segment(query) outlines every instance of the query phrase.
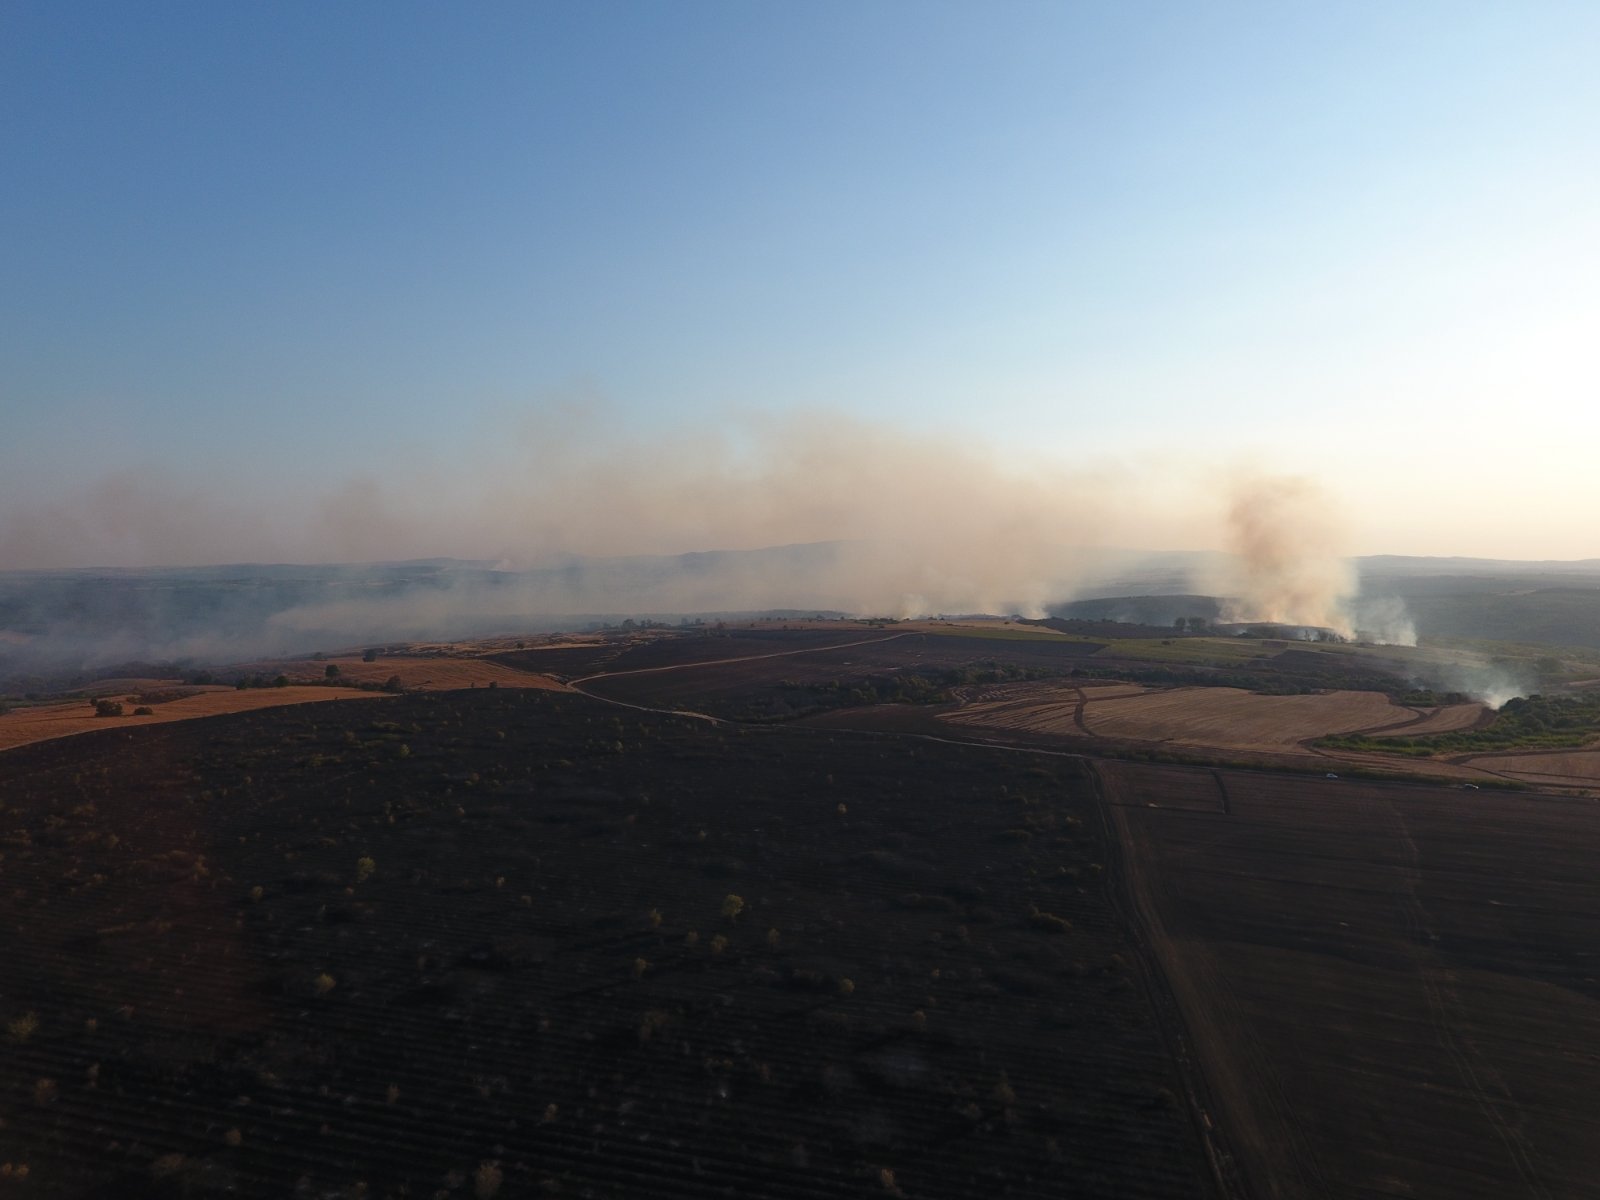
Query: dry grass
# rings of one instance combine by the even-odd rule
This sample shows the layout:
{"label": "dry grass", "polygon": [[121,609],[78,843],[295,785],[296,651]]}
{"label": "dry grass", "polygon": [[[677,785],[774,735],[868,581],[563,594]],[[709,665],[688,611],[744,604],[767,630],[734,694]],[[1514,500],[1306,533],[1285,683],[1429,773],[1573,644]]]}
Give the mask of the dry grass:
{"label": "dry grass", "polygon": [[1198,746],[1283,752],[1300,750],[1299,743],[1305,739],[1392,724],[1409,719],[1411,711],[1395,705],[1378,692],[1342,691],[1314,695],[1266,696],[1229,688],[1183,688],[1099,701],[1088,706],[1084,718],[1091,734],[1110,738],[1172,742]]}
{"label": "dry grass", "polygon": [[[318,686],[293,686],[278,688],[240,690],[218,687],[210,688],[184,698],[152,706],[152,716],[96,717],[87,701],[77,700],[61,704],[20,709],[0,716],[0,751],[31,743],[97,730],[170,722],[285,705],[348,699],[370,699],[379,694],[350,688]],[[124,710],[131,715],[136,703],[124,698]]]}

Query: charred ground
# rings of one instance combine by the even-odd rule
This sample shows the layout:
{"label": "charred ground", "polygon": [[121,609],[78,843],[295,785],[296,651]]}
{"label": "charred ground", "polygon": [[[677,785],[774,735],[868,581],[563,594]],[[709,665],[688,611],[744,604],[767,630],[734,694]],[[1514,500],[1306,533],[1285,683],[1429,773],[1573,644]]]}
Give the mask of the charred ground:
{"label": "charred ground", "polygon": [[3,1062],[5,1160],[29,1165],[30,1195],[162,1194],[471,1195],[481,1163],[502,1173],[509,1194],[864,1196],[1058,1195],[1187,1196],[1206,1190],[1205,1156],[1114,889],[1113,849],[1080,762],[896,739],[792,730],[742,730],[616,708],[579,695],[482,690],[279,710],[42,744],[0,756],[7,956],[3,1016],[15,1026]]}
{"label": "charred ground", "polygon": [[[1203,717],[1211,684],[1252,687],[1251,709],[1363,670],[1379,681],[1369,732],[1455,727],[1465,715],[1349,649],[1182,637],[1088,639],[1014,628],[911,627],[884,622],[831,628],[750,627],[492,652],[496,669],[543,670],[588,694],[491,686],[104,731],[0,754],[0,924],[9,936],[0,1081],[0,1166],[26,1164],[33,1195],[176,1194],[705,1196],[1585,1196],[1595,1173],[1600,914],[1589,868],[1600,849],[1600,808],[1591,799],[1349,779],[1375,752],[1330,762],[1310,739],[1279,755],[1096,736],[1095,695],[1165,697],[1146,683],[1184,682]],[[947,718],[993,705],[1038,705],[1058,722],[992,729]],[[1491,781],[1465,764],[1422,762],[1417,769]],[[1297,762],[1301,773],[1226,769],[1229,765]]]}

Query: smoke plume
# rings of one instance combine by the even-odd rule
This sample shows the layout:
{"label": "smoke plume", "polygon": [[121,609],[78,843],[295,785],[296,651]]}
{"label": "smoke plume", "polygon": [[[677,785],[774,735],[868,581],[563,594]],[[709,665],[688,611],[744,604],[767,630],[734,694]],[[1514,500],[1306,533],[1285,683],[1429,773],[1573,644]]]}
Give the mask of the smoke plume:
{"label": "smoke plume", "polygon": [[1355,632],[1348,607],[1357,590],[1355,574],[1345,555],[1344,534],[1330,497],[1309,480],[1292,476],[1251,474],[1234,477],[1227,486],[1225,522],[1227,556],[1201,581],[1203,589],[1225,596],[1223,619],[1235,622],[1257,622],[1329,628],[1347,637]]}

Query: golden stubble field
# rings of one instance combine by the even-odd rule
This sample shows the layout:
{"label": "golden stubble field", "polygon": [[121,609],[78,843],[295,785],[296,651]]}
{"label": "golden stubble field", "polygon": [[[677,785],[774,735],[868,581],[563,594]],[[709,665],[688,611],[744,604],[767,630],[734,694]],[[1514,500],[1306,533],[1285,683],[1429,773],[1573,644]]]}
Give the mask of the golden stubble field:
{"label": "golden stubble field", "polygon": [[[346,699],[371,699],[384,693],[330,686],[291,686],[279,688],[239,690],[228,686],[196,689],[194,694],[162,703],[150,704],[151,716],[96,717],[90,701],[81,700],[21,709],[0,715],[0,750],[96,730],[130,727],[194,719],[293,704],[325,702]],[[138,702],[125,697],[107,697],[121,700],[127,715],[132,713]]]}
{"label": "golden stubble field", "polygon": [[1600,748],[1532,753],[1485,755],[1466,760],[1466,765],[1539,786],[1600,787]]}
{"label": "golden stubble field", "polygon": [[1231,688],[1150,689],[1130,684],[1079,687],[1056,684],[1024,684],[987,689],[981,697],[945,717],[953,723],[1027,732],[1171,743],[1209,748],[1312,754],[1302,743],[1324,735],[1404,726],[1406,733],[1465,727],[1477,719],[1478,705],[1462,705],[1434,711],[1401,707],[1375,691],[1336,691],[1306,695],[1262,695]]}
{"label": "golden stubble field", "polygon": [[[23,708],[0,715],[0,750],[96,730],[194,719],[296,704],[383,697],[386,693],[341,684],[383,684],[395,678],[404,691],[440,691],[489,686],[565,690],[563,685],[549,677],[508,667],[479,657],[385,655],[369,663],[357,656],[247,664],[245,670],[271,677],[283,675],[292,680],[288,686],[239,690],[228,685],[192,686],[177,680],[123,680],[127,691],[104,696],[122,702],[126,716],[96,717],[91,701],[81,699]],[[181,691],[189,694],[170,700],[137,700],[141,692]],[[329,664],[338,667],[337,681],[311,683],[325,677]],[[143,703],[152,710],[149,716],[130,715]]]}

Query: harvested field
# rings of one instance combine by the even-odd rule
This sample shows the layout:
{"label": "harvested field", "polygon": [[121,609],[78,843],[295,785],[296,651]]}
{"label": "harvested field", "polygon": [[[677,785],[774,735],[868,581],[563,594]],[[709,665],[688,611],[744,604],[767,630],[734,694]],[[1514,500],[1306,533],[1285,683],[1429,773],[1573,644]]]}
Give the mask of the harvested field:
{"label": "harvested field", "polygon": [[1413,718],[1411,710],[1400,708],[1378,692],[1351,691],[1289,696],[1261,695],[1228,688],[1182,688],[1100,701],[1087,707],[1083,718],[1090,734],[1115,739],[1160,741],[1229,749],[1293,752],[1304,739],[1395,724]]}
{"label": "harvested field", "polygon": [[1465,765],[1532,783],[1582,787],[1600,786],[1600,750],[1572,750],[1551,752],[1481,756],[1465,759]]}
{"label": "harvested field", "polygon": [[1071,686],[1053,682],[992,685],[978,690],[978,697],[952,711],[941,713],[941,719],[954,724],[1000,730],[1079,736],[1088,736],[1088,730],[1082,722],[1088,706],[1110,699],[1144,694],[1148,690],[1140,685],[1111,683]]}
{"label": "harvested field", "polygon": [[[153,714],[144,716],[96,717],[86,701],[26,708],[0,715],[0,751],[34,743],[94,731],[145,726],[289,705],[351,699],[373,699],[373,693],[351,688],[319,686],[291,686],[279,688],[237,690],[231,687],[188,689],[196,693],[180,699],[150,705]],[[132,714],[136,702],[123,699],[126,714]]]}
{"label": "harvested field", "polygon": [[1373,737],[1414,736],[1470,729],[1483,722],[1491,711],[1483,703],[1472,702],[1429,709],[1417,710],[1422,718],[1414,723],[1373,731],[1368,735]]}
{"label": "harvested field", "polygon": [[[1600,805],[1583,799],[1191,769],[1188,783],[1173,782],[1182,770],[1118,764],[1106,794],[1154,801],[1110,806],[1124,840],[1129,884],[1175,995],[1210,1092],[1211,1118],[1234,1153],[1251,1195],[1297,1198],[1403,1196],[1423,1200],[1493,1200],[1593,1196],[1600,1169],[1595,1099],[1600,1090],[1600,993],[1594,950],[1600,943],[1600,890],[1594,887],[1593,863],[1600,854]],[[1227,811],[1195,803],[1219,783]]]}

